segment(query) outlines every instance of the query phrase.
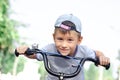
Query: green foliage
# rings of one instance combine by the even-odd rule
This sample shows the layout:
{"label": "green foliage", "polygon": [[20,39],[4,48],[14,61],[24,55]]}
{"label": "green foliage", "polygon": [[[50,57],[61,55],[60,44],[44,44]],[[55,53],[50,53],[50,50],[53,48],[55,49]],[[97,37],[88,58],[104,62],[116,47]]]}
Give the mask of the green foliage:
{"label": "green foliage", "polygon": [[42,75],[41,76],[40,80],[45,80],[45,78],[47,74],[46,70],[45,69],[44,64],[41,60],[39,63],[40,64],[38,72]]}
{"label": "green foliage", "polygon": [[[99,80],[100,72],[99,67],[97,67],[93,64],[91,64],[87,70],[85,68],[85,80]],[[103,78],[102,80],[114,80],[113,76],[112,75],[112,65],[109,70],[106,70],[104,67],[102,74],[103,72],[102,77],[103,75],[102,79]]]}
{"label": "green foliage", "polygon": [[104,69],[103,72],[103,80],[114,80],[112,73],[112,65],[109,70]]}
{"label": "green foliage", "polygon": [[89,66],[88,70],[85,70],[85,80],[97,80],[98,76],[98,69],[97,68],[94,64],[90,64],[90,68]]}
{"label": "green foliage", "polygon": [[19,35],[18,35],[16,27],[18,22],[14,20],[13,20],[9,17],[10,15],[10,9],[11,11],[10,7],[9,0],[0,0],[0,67],[2,72],[4,73],[11,72],[13,67],[14,59],[15,59],[13,54],[14,42],[17,41],[18,41],[19,37]]}
{"label": "green foliage", "polygon": [[26,61],[23,57],[19,57],[18,62],[17,69],[17,73],[18,73],[22,71],[23,71],[24,67],[24,65]]}
{"label": "green foliage", "polygon": [[[6,54],[6,57],[4,57],[4,60],[1,60],[2,58],[1,58],[0,58],[1,63],[4,65],[0,65],[2,69],[2,72],[5,73],[12,72],[13,65],[14,63],[14,59],[13,54]],[[2,57],[3,55],[3,53],[0,53],[0,56]]]}
{"label": "green foliage", "polygon": [[12,48],[13,41],[18,39],[18,36],[17,31],[15,27],[15,21],[8,18],[7,16],[3,15],[2,20],[0,22],[0,49],[5,49],[7,46],[9,50],[10,48],[11,46]]}

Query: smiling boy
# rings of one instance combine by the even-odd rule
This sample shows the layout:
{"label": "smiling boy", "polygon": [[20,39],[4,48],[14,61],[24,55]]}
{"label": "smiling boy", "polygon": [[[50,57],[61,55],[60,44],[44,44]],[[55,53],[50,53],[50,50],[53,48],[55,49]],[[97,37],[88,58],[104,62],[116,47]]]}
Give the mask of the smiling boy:
{"label": "smiling boy", "polygon": [[[54,43],[49,44],[42,48],[41,50],[52,53],[60,54],[64,56],[82,57],[84,58],[87,57],[91,57],[93,58],[98,57],[100,61],[100,65],[106,65],[110,63],[110,59],[108,57],[104,56],[104,54],[102,52],[88,48],[87,46],[81,45],[81,44],[83,37],[81,35],[81,21],[75,16],[71,14],[65,14],[60,16],[59,16],[55,23],[54,27],[55,27],[53,35]],[[64,79],[67,80],[84,80],[84,74],[83,69],[78,75],[74,77],[69,79]],[[19,54],[21,54],[25,55],[25,53],[28,48],[28,46],[21,46],[16,49]],[[42,58],[40,54],[35,54],[27,56],[27,57],[34,59],[40,60],[41,62]],[[48,73],[48,78],[47,76],[46,80],[58,80],[57,78],[49,74]],[[70,65],[73,63],[69,64]],[[58,62],[57,64],[59,64]],[[55,63],[54,65],[56,65]]]}

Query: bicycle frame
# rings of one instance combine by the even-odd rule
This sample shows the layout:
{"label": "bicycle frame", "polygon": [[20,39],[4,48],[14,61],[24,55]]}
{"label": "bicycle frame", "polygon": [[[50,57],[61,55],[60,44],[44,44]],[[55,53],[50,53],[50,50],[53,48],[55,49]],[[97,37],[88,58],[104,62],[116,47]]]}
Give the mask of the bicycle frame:
{"label": "bicycle frame", "polygon": [[[43,60],[45,67],[46,71],[50,74],[59,78],[59,80],[64,80],[64,78],[70,78],[74,77],[79,74],[83,66],[86,61],[91,61],[95,63],[95,65],[99,65],[100,63],[99,64],[99,59],[98,58],[94,59],[89,57],[85,58],[73,57],[67,56],[63,56],[59,54],[49,53],[51,54],[42,51],[38,49],[30,49],[28,48],[27,52],[26,50],[26,55],[31,55],[35,53],[39,53],[43,56]],[[61,72],[56,72],[52,70],[49,66],[48,60],[47,56],[51,56],[55,57],[53,56],[57,57],[55,56],[69,59],[76,59],[81,60],[78,65],[76,70],[72,73],[68,74]],[[103,67],[105,67],[107,71],[110,67],[110,64],[106,65],[103,65]],[[20,55],[15,51],[15,55],[18,56]]]}

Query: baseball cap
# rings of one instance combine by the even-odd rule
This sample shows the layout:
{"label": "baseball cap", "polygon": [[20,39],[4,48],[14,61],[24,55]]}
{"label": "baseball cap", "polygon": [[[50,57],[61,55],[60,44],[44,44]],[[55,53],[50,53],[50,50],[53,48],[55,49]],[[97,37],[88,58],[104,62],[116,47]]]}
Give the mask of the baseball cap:
{"label": "baseball cap", "polygon": [[[75,16],[72,14],[64,14],[60,16],[59,16],[57,20],[56,21],[54,26],[56,27],[60,27],[66,29],[67,30],[71,30],[71,29],[76,31],[80,33],[81,31],[81,23],[80,19]],[[73,28],[72,28],[69,26],[64,25],[61,23],[65,21],[69,21],[73,23],[74,24],[76,25],[72,27],[75,27]]]}

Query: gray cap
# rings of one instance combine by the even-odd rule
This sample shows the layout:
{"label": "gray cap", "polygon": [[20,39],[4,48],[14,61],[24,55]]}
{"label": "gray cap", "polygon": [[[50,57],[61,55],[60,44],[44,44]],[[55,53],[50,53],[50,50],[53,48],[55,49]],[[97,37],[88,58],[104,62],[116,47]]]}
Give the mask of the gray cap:
{"label": "gray cap", "polygon": [[[81,23],[80,19],[75,16],[71,14],[65,14],[60,16],[59,16],[57,20],[56,21],[54,26],[56,27],[60,27],[62,24],[62,22],[66,21],[70,21],[75,24],[75,28],[77,32],[81,32]],[[68,28],[69,27],[65,26],[66,27]],[[63,27],[64,27],[64,26],[63,25]]]}

